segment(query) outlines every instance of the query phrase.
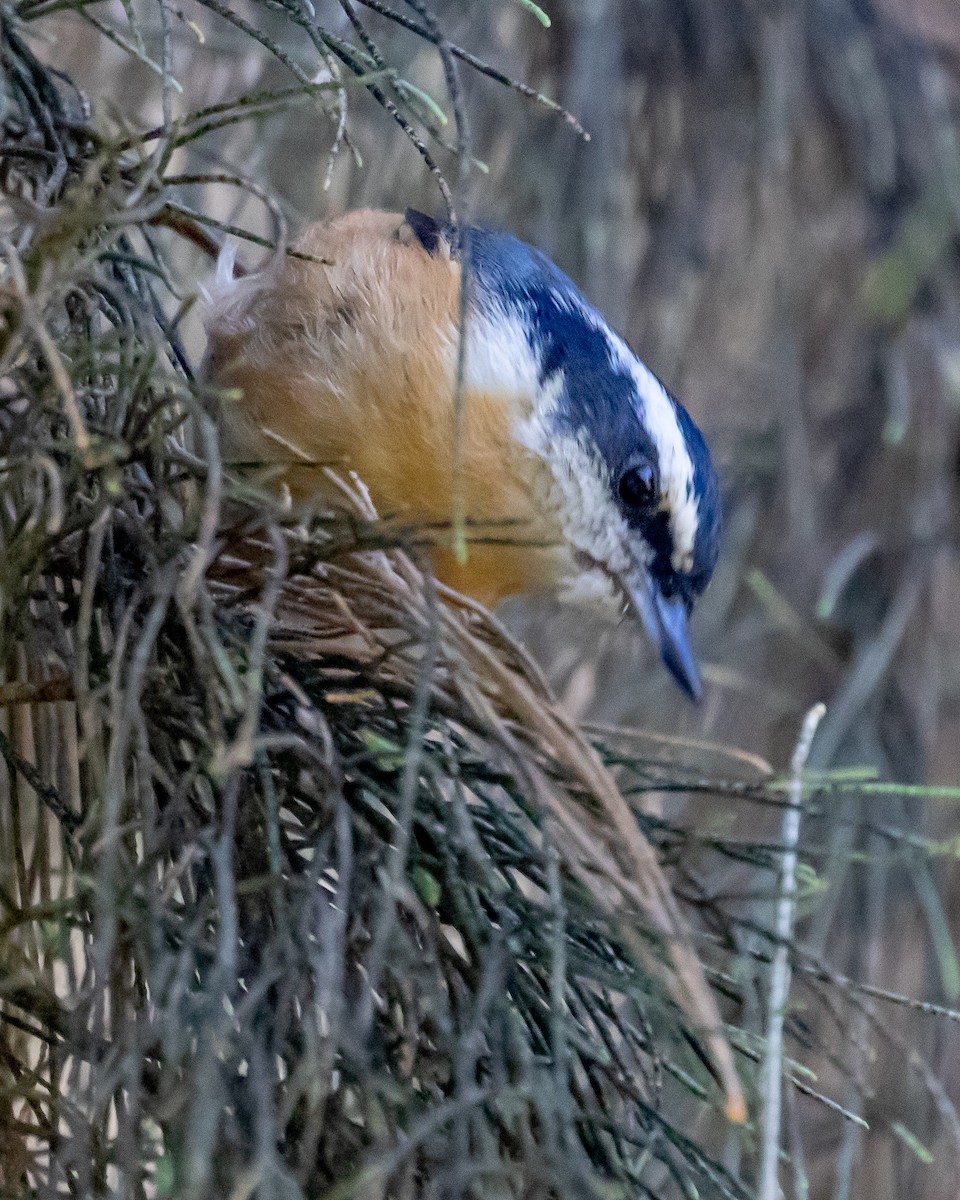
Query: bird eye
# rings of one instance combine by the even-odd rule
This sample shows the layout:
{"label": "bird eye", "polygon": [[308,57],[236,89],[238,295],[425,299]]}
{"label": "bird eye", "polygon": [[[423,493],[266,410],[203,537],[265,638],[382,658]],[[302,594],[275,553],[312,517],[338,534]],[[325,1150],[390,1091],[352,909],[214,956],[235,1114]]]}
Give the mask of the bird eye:
{"label": "bird eye", "polygon": [[617,486],[620,499],[626,507],[635,510],[641,510],[652,506],[656,498],[656,480],[654,468],[648,462],[628,468],[621,475]]}

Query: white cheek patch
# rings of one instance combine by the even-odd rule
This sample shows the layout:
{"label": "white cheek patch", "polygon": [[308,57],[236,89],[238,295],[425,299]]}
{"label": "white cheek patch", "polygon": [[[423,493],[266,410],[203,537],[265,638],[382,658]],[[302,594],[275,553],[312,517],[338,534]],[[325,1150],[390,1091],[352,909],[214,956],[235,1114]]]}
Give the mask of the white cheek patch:
{"label": "white cheek patch", "polygon": [[672,564],[674,570],[684,572],[692,570],[699,515],[694,482],[694,466],[688,451],[673,402],[660,381],[632,352],[623,340],[610,330],[594,310],[585,307],[582,311],[585,320],[604,334],[608,344],[612,361],[616,367],[633,378],[636,387],[638,414],[657,451],[664,504],[669,513],[673,547]]}
{"label": "white cheek patch", "polygon": [[574,571],[558,590],[558,596],[563,602],[595,610],[605,610],[612,616],[622,615],[624,608],[623,594],[610,575],[600,568],[590,568]]}
{"label": "white cheek patch", "polygon": [[[636,566],[629,547],[635,540],[612,497],[608,472],[595,448],[582,435],[562,434],[552,431],[547,441],[531,448],[545,459],[550,467],[549,505],[558,515],[566,542],[577,552],[606,572],[615,577],[625,575]],[[592,576],[592,570],[585,573]]]}
{"label": "white cheek patch", "polygon": [[[500,307],[495,313],[473,310],[468,315],[464,383],[466,393],[475,392],[509,398],[515,405],[516,433],[518,442],[542,457],[542,448],[548,437],[549,420],[555,409],[564,383],[559,375],[542,382],[539,359],[531,347],[525,327],[515,315]],[[444,332],[444,354],[452,382],[456,380],[459,328],[452,324]]]}
{"label": "white cheek patch", "polygon": [[[491,314],[473,309],[468,313],[465,381],[468,389],[493,394],[515,394],[529,398],[532,408],[540,389],[539,363],[531,348],[524,326],[516,316],[503,310]],[[454,327],[452,331],[454,352],[459,331]]]}

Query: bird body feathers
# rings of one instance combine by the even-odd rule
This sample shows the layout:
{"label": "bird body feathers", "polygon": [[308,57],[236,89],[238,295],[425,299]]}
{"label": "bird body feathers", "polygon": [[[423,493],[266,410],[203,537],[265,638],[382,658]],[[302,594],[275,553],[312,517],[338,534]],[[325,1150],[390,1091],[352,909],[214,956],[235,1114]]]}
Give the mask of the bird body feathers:
{"label": "bird body feathers", "polygon": [[[541,463],[517,438],[517,427],[531,416],[531,393],[515,380],[517,366],[501,361],[481,337],[469,357],[458,448],[453,398],[456,386],[460,272],[454,260],[431,257],[422,247],[395,237],[404,222],[401,215],[362,211],[308,230],[296,249],[316,262],[292,257],[276,260],[264,273],[231,281],[213,296],[209,319],[209,359],[218,386],[235,392],[238,398],[224,400],[224,452],[235,461],[284,466],[283,477],[295,498],[303,500],[328,488],[319,465],[355,471],[368,487],[379,513],[435,531],[434,564],[444,581],[490,605],[509,594],[550,588],[558,571],[558,528],[538,503],[548,479]],[[443,531],[449,529],[456,487],[460,488],[473,542],[466,563],[458,562]]]}
{"label": "bird body feathers", "polygon": [[[490,605],[510,594],[550,589],[572,597],[635,607],[659,644],[668,666],[691,694],[699,688],[685,635],[685,618],[713,570],[720,526],[715,481],[704,439],[680,405],[610,329],[567,277],[542,254],[507,235],[471,228],[458,231],[418,213],[359,211],[308,228],[292,255],[278,255],[260,272],[233,280],[230,268],[221,271],[208,310],[210,376],[220,388],[224,451],[230,459],[278,469],[294,497],[303,501],[330,488],[322,466],[357,472],[380,513],[416,525],[429,533],[434,569],[446,583]],[[472,545],[464,563],[452,551],[449,528],[459,498]],[[463,264],[466,259],[468,299],[460,416],[456,405]]]}

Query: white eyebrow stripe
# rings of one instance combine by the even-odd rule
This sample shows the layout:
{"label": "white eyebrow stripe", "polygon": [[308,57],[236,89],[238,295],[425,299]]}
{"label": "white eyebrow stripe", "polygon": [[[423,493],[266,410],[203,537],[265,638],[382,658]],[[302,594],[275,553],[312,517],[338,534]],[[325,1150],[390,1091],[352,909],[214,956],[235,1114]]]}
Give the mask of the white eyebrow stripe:
{"label": "white eyebrow stripe", "polygon": [[670,526],[673,544],[672,564],[675,570],[686,571],[692,569],[699,518],[699,507],[694,484],[695,469],[672,400],[661,382],[630,349],[624,340],[611,330],[599,314],[588,305],[579,305],[579,310],[587,321],[604,335],[608,346],[612,365],[633,379],[636,389],[636,405],[638,414],[657,451],[661,483],[670,510]]}

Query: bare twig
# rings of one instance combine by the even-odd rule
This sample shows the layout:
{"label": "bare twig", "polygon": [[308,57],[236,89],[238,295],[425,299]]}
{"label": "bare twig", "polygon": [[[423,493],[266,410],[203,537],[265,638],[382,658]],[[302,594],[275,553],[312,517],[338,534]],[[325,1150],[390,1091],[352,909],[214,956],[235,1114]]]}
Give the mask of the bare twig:
{"label": "bare twig", "polygon": [[807,713],[792,757],[789,796],[790,804],[783,816],[782,843],[785,848],[781,869],[781,892],[777,904],[774,932],[777,942],[771,966],[767,1008],[767,1040],[764,1077],[764,1105],[758,1190],[758,1200],[777,1200],[780,1145],[783,1063],[783,1032],[791,980],[789,943],[792,935],[796,898],[797,847],[799,839],[803,793],[803,773],[818,726],[826,711],[826,706],[819,702]]}

